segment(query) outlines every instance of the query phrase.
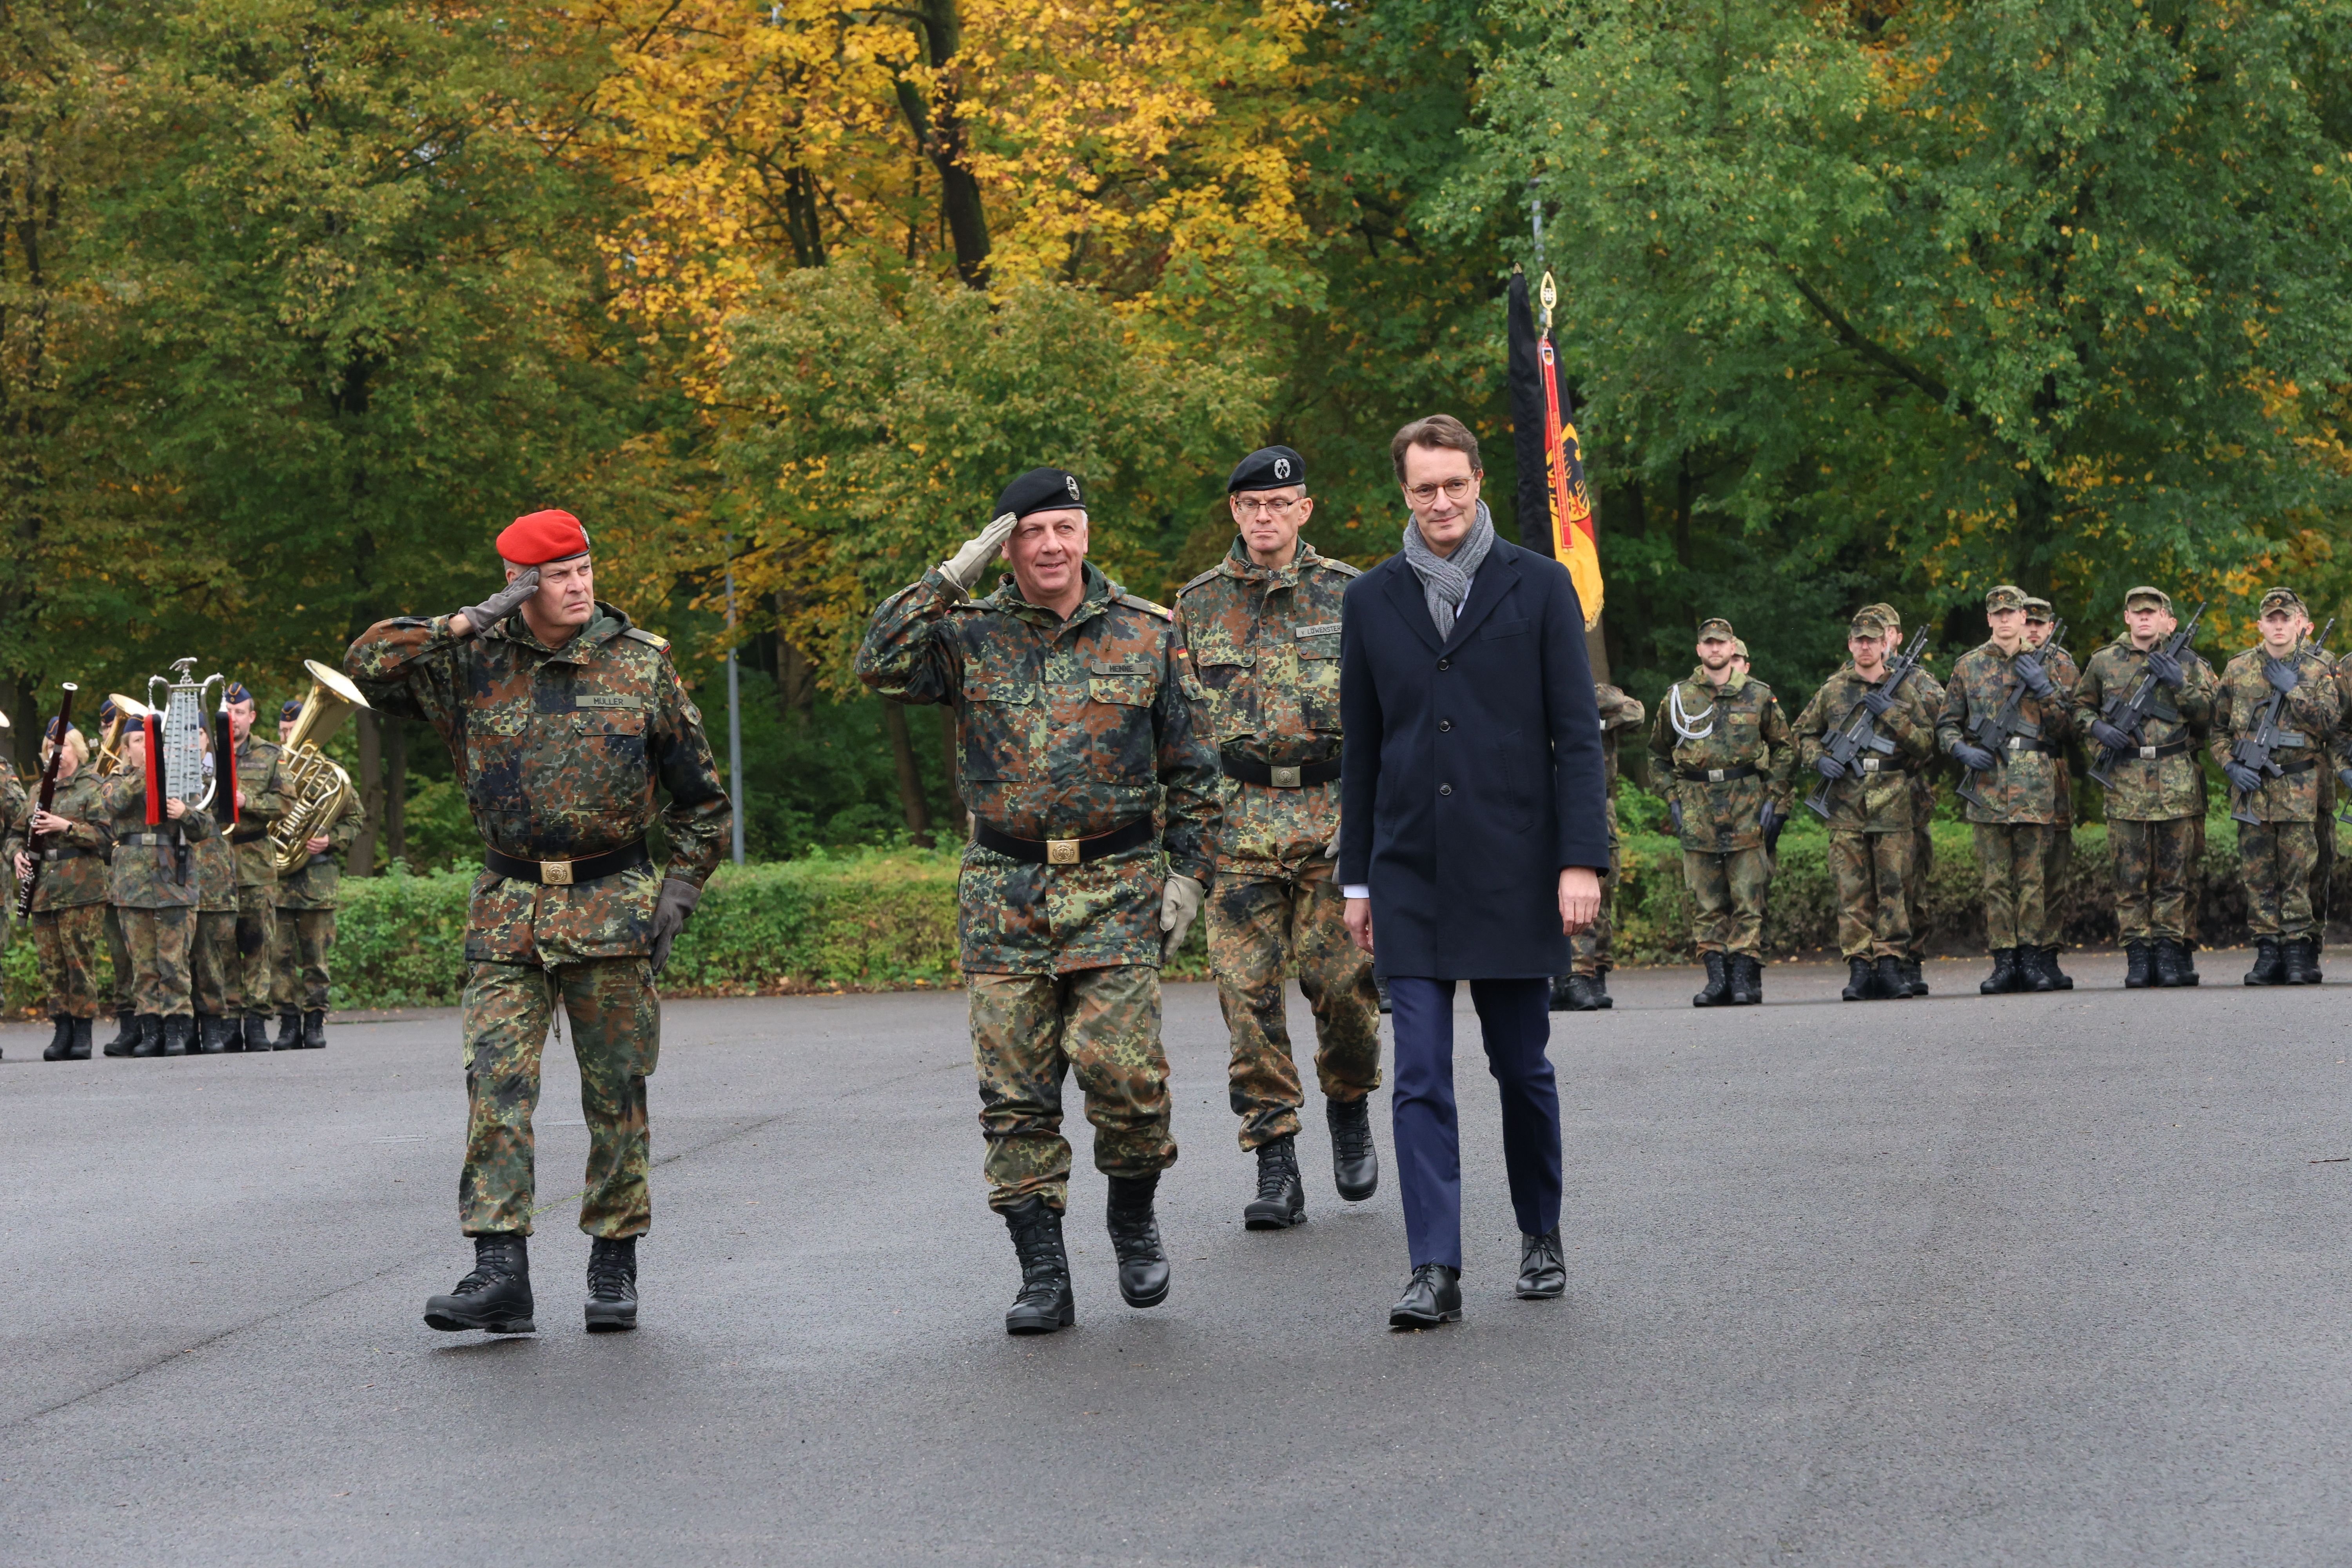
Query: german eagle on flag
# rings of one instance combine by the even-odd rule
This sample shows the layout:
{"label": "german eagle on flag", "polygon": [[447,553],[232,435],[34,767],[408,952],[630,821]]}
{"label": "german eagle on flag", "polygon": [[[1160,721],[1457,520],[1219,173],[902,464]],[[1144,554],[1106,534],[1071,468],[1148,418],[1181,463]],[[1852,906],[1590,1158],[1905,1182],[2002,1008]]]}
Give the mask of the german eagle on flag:
{"label": "german eagle on flag", "polygon": [[1516,501],[1522,544],[1553,554],[1570,572],[1588,629],[1597,624],[1602,611],[1603,584],[1597,551],[1596,523],[1587,487],[1573,407],[1559,384],[1557,350],[1549,331],[1556,290],[1549,271],[1541,280],[1542,326],[1534,321],[1526,276],[1515,268],[1508,289],[1508,368],[1518,474]]}

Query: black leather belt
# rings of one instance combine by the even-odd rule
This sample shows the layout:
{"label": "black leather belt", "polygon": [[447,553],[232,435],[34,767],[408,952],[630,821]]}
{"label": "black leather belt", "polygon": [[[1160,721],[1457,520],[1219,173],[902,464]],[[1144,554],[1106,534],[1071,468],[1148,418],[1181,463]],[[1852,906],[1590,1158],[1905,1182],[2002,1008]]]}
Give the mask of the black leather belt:
{"label": "black leather belt", "polygon": [[2315,757],[2306,757],[2297,761],[2277,764],[2279,776],[2290,776],[2299,774],[2312,770],[2318,765],[2318,760]]}
{"label": "black leather belt", "polygon": [[1036,840],[1012,837],[983,822],[974,822],[973,840],[990,850],[1011,858],[1033,864],[1068,865],[1081,864],[1150,844],[1156,829],[1152,818],[1145,816],[1110,832],[1088,838]]}
{"label": "black leather belt", "polygon": [[2185,754],[2190,750],[2190,742],[2184,738],[2171,742],[2154,746],[2142,744],[2127,747],[2120,754],[2120,760],[2160,760]]}
{"label": "black leather belt", "polygon": [[266,838],[268,832],[267,826],[240,824],[232,829],[228,837],[231,843],[237,844],[255,842]]}
{"label": "black leather belt", "polygon": [[1908,771],[1900,761],[1872,755],[1857,758],[1853,772],[1859,774],[1882,776],[1904,774]]}
{"label": "black leather belt", "polygon": [[94,852],[72,846],[60,846],[44,848],[37,857],[44,861],[52,863],[76,858]]}
{"label": "black leather belt", "polygon": [[120,844],[146,847],[184,847],[185,841],[179,831],[168,832],[142,832],[130,834],[118,840]]}
{"label": "black leather belt", "polygon": [[486,868],[501,877],[552,886],[566,886],[598,879],[651,862],[643,838],[619,848],[589,857],[541,861],[516,858],[486,845],[484,850]]}
{"label": "black leather belt", "polygon": [[1681,781],[1697,783],[1723,783],[1759,776],[1763,771],[1753,765],[1739,765],[1731,767],[1709,769],[1676,769],[1674,775]]}
{"label": "black leather belt", "polygon": [[2013,735],[2005,739],[1998,749],[2013,753],[2032,753],[2053,756],[2060,754],[2059,748],[2042,741],[2028,737]]}
{"label": "black leather belt", "polygon": [[1296,788],[1334,782],[1341,777],[1341,761],[1337,758],[1317,763],[1286,766],[1275,765],[1255,759],[1220,755],[1220,766],[1224,774],[1242,783],[1280,788]]}

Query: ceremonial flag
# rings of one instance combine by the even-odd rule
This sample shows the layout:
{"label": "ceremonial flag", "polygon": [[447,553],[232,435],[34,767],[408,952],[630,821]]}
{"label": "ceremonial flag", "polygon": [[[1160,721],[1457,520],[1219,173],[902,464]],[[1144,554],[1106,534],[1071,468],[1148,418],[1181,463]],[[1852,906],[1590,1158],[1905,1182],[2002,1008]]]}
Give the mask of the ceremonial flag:
{"label": "ceremonial flag", "polygon": [[1572,405],[1559,386],[1558,354],[1549,329],[1556,295],[1549,273],[1542,279],[1543,324],[1538,328],[1524,275],[1515,270],[1508,289],[1508,369],[1519,479],[1516,500],[1522,545],[1552,554],[1569,569],[1589,629],[1597,624],[1602,610],[1603,584],[1597,552],[1596,524],[1586,483]]}

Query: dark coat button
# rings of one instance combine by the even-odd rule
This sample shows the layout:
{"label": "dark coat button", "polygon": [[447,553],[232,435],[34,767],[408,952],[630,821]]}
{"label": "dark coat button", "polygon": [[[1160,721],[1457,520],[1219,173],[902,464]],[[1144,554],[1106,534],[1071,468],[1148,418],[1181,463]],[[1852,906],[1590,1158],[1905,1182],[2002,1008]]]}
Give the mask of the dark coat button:
{"label": "dark coat button", "polygon": [[1450,669],[1450,660],[1442,658],[1438,662],[1437,668],[1441,672]]}
{"label": "dark coat button", "polygon": [[1441,732],[1449,731],[1453,728],[1450,720],[1441,720],[1438,728]]}
{"label": "dark coat button", "polygon": [[1451,784],[1441,784],[1439,790],[1439,795],[1449,796],[1453,793]]}

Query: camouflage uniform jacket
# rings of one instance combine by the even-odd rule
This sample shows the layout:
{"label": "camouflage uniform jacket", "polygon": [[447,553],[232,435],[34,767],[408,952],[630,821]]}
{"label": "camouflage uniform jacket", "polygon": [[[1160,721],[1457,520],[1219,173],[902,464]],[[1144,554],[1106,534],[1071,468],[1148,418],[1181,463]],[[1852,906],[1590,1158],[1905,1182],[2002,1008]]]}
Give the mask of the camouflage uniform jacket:
{"label": "camouflage uniform jacket", "polygon": [[[1714,686],[1696,669],[1662,700],[1651,732],[1649,748],[1661,771],[1682,773],[1752,767],[1758,774],[1717,783],[1673,777],[1664,781],[1682,809],[1681,847],[1687,851],[1722,853],[1761,846],[1760,813],[1768,799],[1786,816],[1796,755],[1793,732],[1768,684],[1734,669],[1720,689]],[[1676,693],[1685,717],[1705,731],[1696,739],[1684,739],[1673,727]],[[1712,708],[1706,720],[1696,717]]]}
{"label": "camouflage uniform jacket", "polygon": [[[267,837],[269,827],[291,803],[289,787],[282,763],[283,747],[250,731],[236,754],[236,777],[243,799],[229,836],[234,847],[236,885],[239,887],[274,886],[278,878]],[[224,802],[221,816],[226,820],[229,814]]]}
{"label": "camouflage uniform jacket", "polygon": [[[32,908],[35,913],[107,902],[110,892],[107,854],[111,842],[98,780],[86,765],[55,789],[51,811],[75,824],[71,829],[45,840],[45,852],[64,852],[42,864]],[[14,874],[14,857],[28,847],[31,816],[37,803],[37,794],[30,795],[12,824],[0,855],[11,870],[5,884],[12,907],[17,885]]]}
{"label": "camouflage uniform jacket", "polygon": [[[1933,811],[1939,778],[1950,768],[1938,748],[1937,753],[1919,765],[1913,774],[1913,799],[1922,813]],[[1939,718],[1946,700],[1946,688],[1929,670],[1927,658],[1923,658],[1906,683],[1906,688],[1918,693],[1931,714]]]}
{"label": "camouflage uniform jacket", "polygon": [[14,825],[24,816],[28,796],[17,778],[12,764],[5,760],[0,760],[0,820]]}
{"label": "camouflage uniform jacket", "polygon": [[[1972,775],[1972,787],[1992,808],[1990,812],[1971,804],[1966,807],[1968,821],[1986,823],[2057,825],[2061,820],[2062,757],[2037,750],[2008,748],[1994,768]],[[2018,681],[2011,669],[2012,659],[1990,640],[1956,661],[1937,727],[1937,746],[1944,753],[1967,738],[1968,726],[1980,717],[1999,713]],[[2057,692],[2050,702],[2027,692],[2015,716],[2025,735],[2049,746],[2053,753],[2062,750],[2071,731],[2069,704],[2074,676],[2071,659],[2043,657],[2042,664]]]}
{"label": "camouflage uniform jacket", "polygon": [[1620,775],[1619,747],[1624,732],[1639,729],[1647,718],[1643,703],[1615,686],[1596,681],[1595,695],[1601,723],[1604,768],[1604,794],[1610,837],[1612,875],[1618,868],[1620,836],[1616,805]]}
{"label": "camouflage uniform jacket", "polygon": [[[1830,830],[1848,834],[1908,832],[1916,826],[1911,773],[1934,757],[1936,711],[1916,669],[1903,683],[1895,707],[1878,721],[1878,733],[1895,743],[1893,754],[1865,752],[1847,776],[1829,783]],[[1825,738],[1844,727],[1866,693],[1881,683],[1865,680],[1853,664],[1847,663],[1816,691],[1796,721],[1798,781],[1810,788],[1819,777],[1812,770],[1823,752]],[[1861,763],[1874,757],[1878,768],[1862,768]]]}
{"label": "camouflage uniform jacket", "polygon": [[[531,860],[577,859],[625,847],[642,838],[658,817],[667,831],[670,859],[660,874],[699,886],[722,857],[732,810],[696,709],[672,665],[666,639],[633,627],[623,613],[599,600],[593,619],[560,648],[548,647],[518,614],[467,637],[452,635],[449,616],[394,618],[370,628],[347,651],[343,667],[378,711],[430,722],[448,745],[478,830],[488,844],[506,854]],[[467,944],[468,962],[551,963],[649,954],[657,879],[640,868],[568,885],[540,884],[484,872],[474,886]]]}
{"label": "camouflage uniform jacket", "polygon": [[[2184,649],[2180,660],[2184,683],[2177,691],[2157,687],[2137,740],[2144,745],[2160,748],[2184,742],[2189,748],[2179,755],[2146,759],[2127,751],[2110,769],[2105,812],[2110,820],[2160,821],[2203,817],[2206,809],[2205,777],[2198,750],[2212,717],[2217,679],[2210,666],[2191,650]],[[2092,721],[2105,718],[2109,706],[2127,701],[2147,674],[2147,657],[2125,634],[2092,654],[2075,688],[2073,721],[2095,765],[2102,747],[2091,734]]]}
{"label": "camouflage uniform jacket", "polygon": [[[2061,745],[2056,758],[2055,808],[2054,825],[2064,830],[2072,828],[2074,815],[2074,781],[2073,760],[2080,746],[2080,733],[2074,730],[2070,697],[2068,718],[2069,741]],[[2042,650],[2047,670],[2061,689],[2071,694],[2079,685],[2081,671],[2070,652],[2063,647],[2045,647]]]}
{"label": "camouflage uniform jacket", "polygon": [[310,855],[302,865],[278,877],[277,903],[280,910],[331,910],[337,907],[340,874],[339,856],[347,855],[366,820],[366,809],[355,795],[326,833],[330,847],[327,851]]}
{"label": "camouflage uniform jacket", "polygon": [[[2328,664],[2308,646],[2292,649],[2285,661],[2294,667],[2302,679],[2281,706],[2280,726],[2302,738],[2301,744],[2280,746],[2273,752],[2273,761],[2287,768],[2310,763],[2282,777],[2270,778],[2243,803],[2249,815],[2263,822],[2315,822],[2319,814],[2320,785],[2331,742],[2337,740],[2341,716],[2340,693]],[[2259,646],[2231,658],[2221,675],[2213,703],[2210,745],[2216,763],[2229,761],[2233,742],[2256,731],[2274,693],[2264,674],[2267,651]]]}
{"label": "camouflage uniform jacket", "polygon": [[[1206,882],[1211,878],[1217,771],[1207,739],[1195,731],[1183,682],[1181,634],[1171,611],[1126,592],[1086,564],[1084,598],[1066,620],[1024,600],[1009,574],[988,598],[970,600],[935,569],[877,609],[856,660],[859,678],[886,699],[952,707],[959,720],[961,795],[976,817],[1009,836],[1031,840],[1094,837],[1156,815],[1170,868]],[[1160,962],[1157,917],[1163,874],[1150,847],[1076,866],[1045,867],[1013,860],[973,844],[964,851],[961,965],[971,973],[1055,973]]]}
{"label": "camouflage uniform jacket", "polygon": [[[1280,766],[1337,760],[1340,752],[1339,656],[1342,594],[1359,568],[1320,555],[1300,539],[1292,562],[1278,570],[1257,566],[1238,537],[1224,561],[1183,585],[1175,607],[1186,694],[1192,703],[1194,730],[1222,754]],[[1287,876],[1321,851],[1339,828],[1339,785],[1337,780],[1298,787],[1277,787],[1220,777],[1221,809],[1213,838],[1217,869],[1260,876]]]}
{"label": "camouflage uniform jacket", "polygon": [[113,841],[109,900],[118,907],[134,909],[196,908],[200,889],[195,858],[196,847],[216,837],[211,810],[190,807],[180,820],[150,826],[146,819],[146,784],[143,772],[126,767],[99,784],[99,804]]}

